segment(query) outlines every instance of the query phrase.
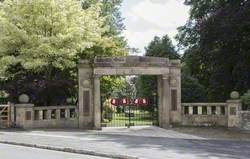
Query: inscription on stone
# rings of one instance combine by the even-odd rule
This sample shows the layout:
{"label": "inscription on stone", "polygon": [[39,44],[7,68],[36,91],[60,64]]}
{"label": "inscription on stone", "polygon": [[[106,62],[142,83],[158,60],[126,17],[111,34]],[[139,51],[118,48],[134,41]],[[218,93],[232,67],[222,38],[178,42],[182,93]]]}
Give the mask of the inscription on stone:
{"label": "inscription on stone", "polygon": [[90,112],[90,92],[88,91],[84,91],[83,94],[83,108],[84,116],[89,116]]}
{"label": "inscription on stone", "polygon": [[27,111],[26,110],[25,115],[26,120],[31,120],[31,111]]}
{"label": "inscription on stone", "polygon": [[177,109],[177,90],[171,90],[171,101],[172,111],[176,111]]}

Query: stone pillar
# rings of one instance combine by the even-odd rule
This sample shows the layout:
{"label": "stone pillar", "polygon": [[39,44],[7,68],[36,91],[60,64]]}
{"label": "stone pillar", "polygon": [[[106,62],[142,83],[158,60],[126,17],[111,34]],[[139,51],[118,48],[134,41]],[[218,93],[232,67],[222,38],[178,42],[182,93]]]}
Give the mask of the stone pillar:
{"label": "stone pillar", "polygon": [[101,108],[100,93],[100,81],[99,76],[94,76],[94,128],[98,130],[102,129],[101,128]]}
{"label": "stone pillar", "polygon": [[212,107],[211,106],[207,106],[207,115],[211,115],[212,113]]}
{"label": "stone pillar", "polygon": [[193,115],[193,106],[189,106],[188,109],[189,107],[189,115]]}
{"label": "stone pillar", "polygon": [[79,123],[78,121],[79,127],[79,128],[84,129],[93,129],[94,127],[94,107],[93,109],[94,104],[93,103],[94,99],[93,94],[94,90],[93,81],[93,69],[90,64],[89,61],[81,61],[79,65],[78,66],[79,86],[79,101],[78,110],[77,115],[78,113],[78,117]]}
{"label": "stone pillar", "polygon": [[216,106],[216,115],[221,115],[221,106]]}
{"label": "stone pillar", "polygon": [[70,118],[70,109],[66,108],[65,111],[65,118],[68,119]]}
{"label": "stone pillar", "polygon": [[162,80],[162,76],[158,76],[157,79],[157,84],[158,98],[158,103],[157,101],[158,105],[158,114],[159,126],[162,127],[162,108],[163,110],[162,103],[162,95],[163,91],[162,87],[163,85]]}
{"label": "stone pillar", "polygon": [[202,106],[198,106],[198,115],[202,115]]}
{"label": "stone pillar", "polygon": [[47,119],[50,120],[51,120],[51,114],[52,110],[50,109],[48,109],[47,115]]}
{"label": "stone pillar", "polygon": [[170,72],[170,76],[169,80],[170,86],[170,95],[169,95],[171,100],[170,107],[170,122],[174,124],[175,123],[181,123],[182,119],[181,110],[182,112],[181,101],[181,71],[180,60],[171,60],[170,63],[171,63]]}
{"label": "stone pillar", "polygon": [[229,128],[238,127],[240,126],[240,120],[239,111],[241,111],[241,101],[239,100],[227,100],[227,106],[228,112],[227,110],[228,114],[228,126]]}
{"label": "stone pillar", "polygon": [[160,126],[163,128],[168,128],[170,124],[170,115],[171,99],[169,79],[169,76],[167,75],[163,75],[162,80],[163,85],[162,90],[162,118],[161,122],[162,122]]}
{"label": "stone pillar", "polygon": [[56,109],[56,119],[60,120],[61,118],[61,112],[60,114],[61,110],[60,109]]}
{"label": "stone pillar", "polygon": [[15,125],[16,117],[16,113],[14,112],[16,112],[15,108],[15,104],[13,103],[9,103],[10,107],[10,125],[14,127],[16,124]]}
{"label": "stone pillar", "polygon": [[26,128],[32,128],[34,127],[33,123],[34,119],[34,105],[32,104],[15,104],[16,110],[16,125],[17,127]]}

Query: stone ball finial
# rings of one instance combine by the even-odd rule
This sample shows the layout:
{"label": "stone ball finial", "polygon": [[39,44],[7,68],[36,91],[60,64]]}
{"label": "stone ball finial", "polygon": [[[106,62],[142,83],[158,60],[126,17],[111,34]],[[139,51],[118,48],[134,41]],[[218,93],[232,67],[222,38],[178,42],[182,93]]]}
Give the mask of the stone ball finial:
{"label": "stone ball finial", "polygon": [[233,91],[233,93],[232,91],[230,95],[231,99],[239,99],[239,95],[240,97],[239,92],[235,91]]}
{"label": "stone ball finial", "polygon": [[28,103],[30,99],[28,95],[26,94],[21,94],[18,99],[19,102],[22,103]]}

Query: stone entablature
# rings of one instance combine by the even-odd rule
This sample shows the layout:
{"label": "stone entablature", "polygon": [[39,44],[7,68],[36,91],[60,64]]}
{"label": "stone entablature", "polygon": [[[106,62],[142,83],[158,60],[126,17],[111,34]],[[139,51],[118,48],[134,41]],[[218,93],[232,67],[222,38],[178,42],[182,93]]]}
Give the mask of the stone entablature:
{"label": "stone entablature", "polygon": [[[127,56],[125,57],[96,57],[94,60],[93,67],[117,67],[115,68],[124,67],[180,67],[180,60],[170,60],[167,58],[154,57],[140,56]],[[86,60],[81,60],[78,66],[80,67],[90,63]]]}

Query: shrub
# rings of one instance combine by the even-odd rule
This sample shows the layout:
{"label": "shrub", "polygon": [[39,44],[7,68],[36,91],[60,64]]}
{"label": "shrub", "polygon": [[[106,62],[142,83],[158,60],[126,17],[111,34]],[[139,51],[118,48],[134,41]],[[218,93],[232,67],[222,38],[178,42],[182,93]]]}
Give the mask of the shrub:
{"label": "shrub", "polygon": [[250,110],[250,90],[248,90],[242,97],[241,95],[242,105],[242,109],[245,110]]}
{"label": "shrub", "polygon": [[102,113],[103,117],[102,115],[103,120],[106,120],[111,121],[112,119],[113,114],[114,110],[113,110],[112,106],[109,101],[111,100],[106,100],[103,104],[103,111],[102,109],[103,112]]}

